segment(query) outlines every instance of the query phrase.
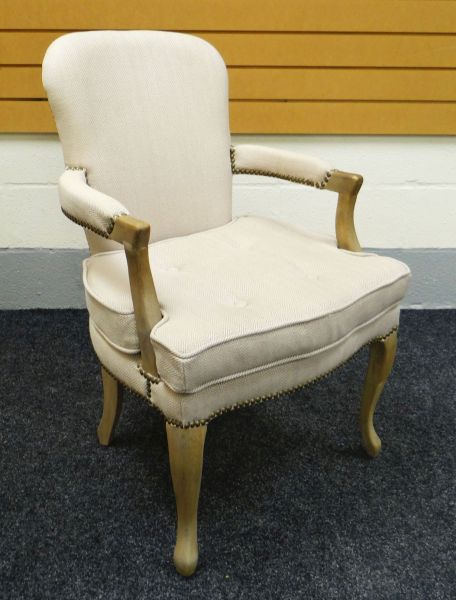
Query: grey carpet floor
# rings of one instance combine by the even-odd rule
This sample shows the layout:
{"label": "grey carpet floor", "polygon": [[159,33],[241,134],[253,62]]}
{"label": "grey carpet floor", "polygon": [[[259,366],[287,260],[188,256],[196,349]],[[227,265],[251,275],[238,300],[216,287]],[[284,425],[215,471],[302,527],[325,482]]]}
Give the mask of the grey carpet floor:
{"label": "grey carpet floor", "polygon": [[171,562],[175,517],[162,416],[129,393],[112,447],[98,447],[95,432],[101,409],[101,383],[96,359],[89,345],[85,311],[28,311],[0,313],[0,442],[0,598],[73,599],[207,598],[266,599],[456,599],[455,547],[456,497],[456,311],[404,311],[402,317],[397,360],[377,413],[377,428],[383,440],[383,452],[376,460],[368,460],[360,449],[357,421],[359,397],[367,359],[366,349],[324,381],[293,395],[221,416],[208,427],[200,509],[200,566],[195,576],[187,581],[176,573]]}

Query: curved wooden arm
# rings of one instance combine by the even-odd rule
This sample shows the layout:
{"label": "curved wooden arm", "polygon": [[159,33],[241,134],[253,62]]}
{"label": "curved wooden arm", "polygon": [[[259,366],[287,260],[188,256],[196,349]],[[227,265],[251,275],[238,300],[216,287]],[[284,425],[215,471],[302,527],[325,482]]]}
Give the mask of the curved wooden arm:
{"label": "curved wooden arm", "polygon": [[336,240],[339,248],[354,251],[360,251],[361,247],[357,238],[354,223],[354,210],[357,196],[363,181],[363,176],[336,170],[331,170],[328,164],[314,157],[302,155],[296,153],[263,146],[242,145],[230,147],[232,174],[246,174],[263,175],[288,180],[322,189],[326,189],[339,192],[339,196],[336,214]]}
{"label": "curved wooden arm", "polygon": [[153,327],[162,317],[149,262],[148,246],[150,238],[150,226],[147,222],[136,219],[128,215],[120,215],[115,221],[109,238],[123,244],[127,260],[131,293],[133,302],[143,369],[153,375],[157,375],[155,356],[153,348],[150,342],[150,333]]}
{"label": "curved wooden arm", "polygon": [[339,248],[356,252],[362,250],[358,240],[354,223],[354,212],[357,196],[363,182],[363,178],[361,175],[340,171],[333,171],[324,189],[338,192],[339,195],[336,213],[336,234],[337,244]]}

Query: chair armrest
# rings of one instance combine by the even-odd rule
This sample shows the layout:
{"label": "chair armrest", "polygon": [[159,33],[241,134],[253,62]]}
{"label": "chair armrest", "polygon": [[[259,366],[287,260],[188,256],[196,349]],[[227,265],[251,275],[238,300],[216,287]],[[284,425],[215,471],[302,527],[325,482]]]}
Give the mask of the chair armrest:
{"label": "chair armrest", "polygon": [[113,198],[88,186],[85,169],[67,169],[61,176],[58,183],[61,206],[63,212],[71,220],[107,239],[113,229],[116,218],[120,215],[127,215],[128,211],[122,204]]}
{"label": "chair armrest", "polygon": [[117,200],[90,187],[87,182],[85,169],[67,169],[59,179],[59,192],[62,210],[68,218],[104,237],[123,244],[127,260],[130,286],[141,353],[142,366],[145,371],[153,376],[157,375],[155,356],[150,340],[150,333],[153,327],[162,317],[149,262],[148,246],[150,238],[150,225],[129,215],[127,209]]}
{"label": "chair armrest", "polygon": [[354,211],[357,195],[361,187],[363,180],[361,175],[335,170],[330,167],[329,163],[317,158],[274,148],[245,144],[230,148],[232,174],[249,174],[270,176],[323,189],[338,192],[339,196],[336,213],[336,240],[339,248],[354,251],[360,251],[361,247],[358,240],[354,224]]}
{"label": "chair armrest", "polygon": [[246,144],[231,147],[231,164],[233,174],[247,174],[271,176],[319,188],[325,187],[331,175],[331,166],[325,161],[309,156],[270,147]]}

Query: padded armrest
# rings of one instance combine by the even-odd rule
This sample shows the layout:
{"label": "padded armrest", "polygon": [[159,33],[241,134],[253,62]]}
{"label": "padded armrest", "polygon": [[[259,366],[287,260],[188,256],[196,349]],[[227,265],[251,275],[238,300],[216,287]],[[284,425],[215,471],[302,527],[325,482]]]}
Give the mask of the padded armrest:
{"label": "padded armrest", "polygon": [[324,189],[332,173],[332,167],[325,161],[309,156],[264,146],[246,144],[231,147],[231,162],[233,174],[255,174],[275,177]]}
{"label": "padded armrest", "polygon": [[94,232],[103,237],[108,238],[113,229],[116,218],[121,215],[129,215],[128,211],[120,202],[109,196],[90,187],[86,179],[86,171],[82,169],[67,169],[61,176],[58,183],[61,206],[62,210],[66,216],[78,224]]}

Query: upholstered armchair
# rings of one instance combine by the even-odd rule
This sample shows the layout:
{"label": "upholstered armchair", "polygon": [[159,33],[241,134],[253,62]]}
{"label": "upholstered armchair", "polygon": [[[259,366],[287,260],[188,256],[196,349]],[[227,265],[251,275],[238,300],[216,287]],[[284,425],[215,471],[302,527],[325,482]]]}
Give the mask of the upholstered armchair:
{"label": "upholstered armchair", "polygon": [[[400,303],[408,285],[409,271],[405,265],[389,258],[361,252],[354,226],[354,207],[363,177],[335,170],[323,160],[255,145],[230,146],[227,74],[222,58],[208,43],[194,36],[148,31],[74,33],[59,38],[49,47],[43,65],[43,79],[62,144],[66,168],[59,181],[60,202],[65,216],[85,228],[91,256],[82,264],[92,343],[101,364],[105,403],[97,434],[100,444],[109,445],[121,410],[123,386],[132,390],[163,415],[166,425],[171,472],[177,507],[177,540],[173,556],[177,570],[185,576],[193,573],[198,562],[197,513],[206,429],[211,420],[224,413],[301,388],[333,371],[363,346],[370,344],[370,356],[360,413],[361,442],[370,456],[378,455],[381,444],[373,425],[374,410],[394,360]],[[232,173],[267,175],[338,193],[335,239],[306,232],[295,226],[256,216],[232,218]]]}

